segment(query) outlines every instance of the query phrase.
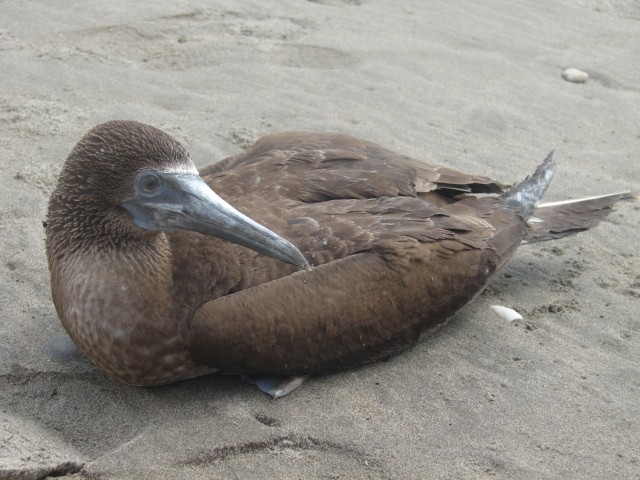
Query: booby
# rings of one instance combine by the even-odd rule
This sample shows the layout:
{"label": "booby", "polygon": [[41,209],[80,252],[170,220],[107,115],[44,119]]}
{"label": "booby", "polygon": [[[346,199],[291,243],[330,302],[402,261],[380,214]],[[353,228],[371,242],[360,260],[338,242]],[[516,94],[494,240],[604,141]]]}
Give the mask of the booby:
{"label": "booby", "polygon": [[[616,201],[633,197],[627,192],[547,205],[538,204],[552,177],[556,163],[551,153],[530,177],[510,188],[488,178],[418,161],[344,134],[288,132],[264,136],[249,150],[197,171],[186,148],[163,131],[135,121],[112,121],[94,127],[76,145],[67,158],[49,202],[46,245],[53,302],[64,327],[77,347],[105,373],[127,384],[150,386],[170,383],[214,372],[293,378],[295,387],[305,375],[333,372],[381,359],[413,346],[425,332],[443,323],[480,292],[521,244],[562,237],[590,228],[609,212]],[[265,388],[277,396],[284,391],[272,385]]]}

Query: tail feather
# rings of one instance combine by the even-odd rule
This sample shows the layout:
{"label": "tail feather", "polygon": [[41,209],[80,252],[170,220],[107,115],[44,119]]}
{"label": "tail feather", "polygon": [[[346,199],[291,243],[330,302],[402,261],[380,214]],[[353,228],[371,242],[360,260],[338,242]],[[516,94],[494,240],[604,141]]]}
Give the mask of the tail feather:
{"label": "tail feather", "polygon": [[630,192],[617,193],[580,199],[539,204],[528,221],[530,229],[524,243],[533,243],[560,238],[578,233],[594,227],[613,211],[613,207],[616,202],[626,200],[637,200],[637,195]]}
{"label": "tail feather", "polygon": [[503,196],[505,203],[517,209],[525,220],[529,219],[542,197],[550,183],[555,172],[556,162],[554,155],[554,151],[551,151],[540,166],[539,165],[533,174],[520,183],[510,188]]}

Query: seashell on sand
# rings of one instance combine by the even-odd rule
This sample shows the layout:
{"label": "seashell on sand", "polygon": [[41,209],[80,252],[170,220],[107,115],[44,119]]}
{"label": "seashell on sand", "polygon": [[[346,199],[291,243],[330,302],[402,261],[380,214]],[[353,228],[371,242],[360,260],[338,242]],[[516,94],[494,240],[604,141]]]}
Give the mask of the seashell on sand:
{"label": "seashell on sand", "polygon": [[502,306],[496,305],[492,305],[491,308],[496,315],[501,318],[509,322],[512,322],[518,320],[523,320],[523,316],[516,311],[510,308]]}
{"label": "seashell on sand", "polygon": [[589,77],[588,73],[575,68],[566,68],[562,73],[562,78],[569,82],[576,83],[585,83]]}

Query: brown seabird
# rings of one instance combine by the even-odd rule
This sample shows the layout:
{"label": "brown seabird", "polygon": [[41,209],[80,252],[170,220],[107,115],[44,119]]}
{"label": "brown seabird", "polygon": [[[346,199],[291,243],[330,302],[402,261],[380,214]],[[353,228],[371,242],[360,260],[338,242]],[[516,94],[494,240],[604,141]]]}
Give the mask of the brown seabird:
{"label": "brown seabird", "polygon": [[[629,192],[538,206],[556,165],[551,154],[528,179],[510,189],[488,178],[420,162],[372,143],[341,134],[288,132],[263,137],[249,150],[197,172],[187,150],[169,135],[153,127],[133,121],[113,121],[96,126],[79,141],[67,159],[49,203],[46,243],[54,305],[67,333],[84,354],[112,377],[132,385],[161,385],[213,372],[296,377],[336,371],[375,361],[413,346],[424,332],[443,323],[482,290],[522,243],[558,238],[593,227],[618,200],[633,197]],[[275,396],[289,391],[258,384]]]}

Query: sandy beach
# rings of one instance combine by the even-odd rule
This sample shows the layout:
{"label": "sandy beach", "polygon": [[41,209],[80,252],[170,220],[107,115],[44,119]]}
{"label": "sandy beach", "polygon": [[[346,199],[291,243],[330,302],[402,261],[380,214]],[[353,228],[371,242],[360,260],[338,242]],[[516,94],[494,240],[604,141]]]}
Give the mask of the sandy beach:
{"label": "sandy beach", "polygon": [[[140,478],[507,479],[640,479],[640,203],[624,202],[598,229],[569,239],[521,247],[504,272],[472,303],[421,345],[388,361],[334,375],[312,378],[289,396],[275,401],[237,377],[211,376],[159,388],[133,388],[111,380],[84,358],[62,363],[47,353],[48,342],[64,333],[51,301],[43,228],[49,196],[69,150],[94,124],[113,119],[133,119],[160,127],[188,146],[198,167],[208,165],[246,148],[263,134],[285,130],[336,131],[362,137],[419,159],[493,177],[507,184],[522,180],[554,148],[560,165],[545,199],[551,201],[640,189],[640,4],[632,0],[524,1],[321,0],[104,2],[3,0],[0,4],[0,389],[0,478],[40,479],[49,475],[65,478],[116,479]],[[517,309],[525,319],[511,324],[495,316],[489,306],[496,304]],[[561,76],[570,66],[589,73],[587,83],[572,83]]]}

